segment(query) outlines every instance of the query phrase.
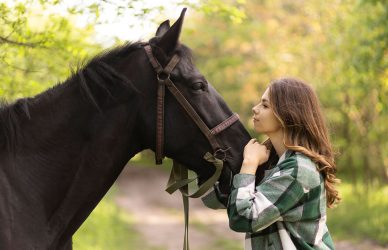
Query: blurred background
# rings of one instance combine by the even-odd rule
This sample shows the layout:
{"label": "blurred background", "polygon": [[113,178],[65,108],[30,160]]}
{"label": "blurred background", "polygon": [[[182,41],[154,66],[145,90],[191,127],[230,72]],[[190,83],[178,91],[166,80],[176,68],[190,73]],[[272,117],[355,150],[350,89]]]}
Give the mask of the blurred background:
{"label": "blurred background", "polygon": [[[153,36],[159,23],[167,19],[175,21],[183,7],[188,7],[181,41],[193,49],[196,65],[240,117],[252,136],[261,137],[254,133],[250,119],[252,106],[257,103],[270,80],[284,76],[294,76],[306,80],[316,89],[331,131],[331,136],[337,155],[338,177],[343,180],[339,188],[343,201],[337,208],[328,210],[328,225],[338,249],[388,249],[388,11],[388,2],[384,0],[252,0],[192,0],[186,1],[170,0],[161,2],[145,0],[86,0],[81,2],[58,0],[32,0],[8,1],[0,0],[0,98],[10,103],[18,98],[35,95],[67,79],[75,68],[102,51],[128,41],[147,40]],[[130,161],[116,183],[74,237],[74,249],[181,249],[183,238],[183,212],[179,194],[171,196],[164,192],[171,161],[165,161],[164,167],[154,166],[152,152],[144,151]],[[190,237],[193,249],[243,249],[243,235],[231,232],[228,228],[225,211],[210,211],[197,200],[192,200]]]}

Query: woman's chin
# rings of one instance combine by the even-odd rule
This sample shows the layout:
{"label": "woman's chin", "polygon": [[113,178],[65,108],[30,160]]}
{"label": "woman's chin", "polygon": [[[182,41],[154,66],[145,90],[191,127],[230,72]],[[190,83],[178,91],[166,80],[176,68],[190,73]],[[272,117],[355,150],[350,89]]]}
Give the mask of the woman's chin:
{"label": "woman's chin", "polygon": [[255,132],[262,134],[266,132],[262,129],[263,128],[257,127],[253,128],[255,129]]}
{"label": "woman's chin", "polygon": [[259,128],[255,127],[255,131],[257,134],[264,135],[268,136],[268,132],[267,134],[268,131],[261,128]]}

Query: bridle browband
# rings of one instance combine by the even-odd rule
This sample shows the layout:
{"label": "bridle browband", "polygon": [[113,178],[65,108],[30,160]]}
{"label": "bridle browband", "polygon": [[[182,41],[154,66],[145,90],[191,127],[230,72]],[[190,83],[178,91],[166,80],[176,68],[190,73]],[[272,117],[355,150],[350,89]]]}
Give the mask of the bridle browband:
{"label": "bridle browband", "polygon": [[156,126],[156,143],[155,158],[156,164],[161,164],[164,157],[164,108],[165,86],[170,91],[205,136],[211,145],[213,151],[213,155],[224,154],[221,158],[224,162],[226,158],[226,150],[222,149],[215,136],[229,127],[239,120],[239,117],[235,112],[228,118],[212,129],[209,129],[207,125],[203,121],[198,114],[171,80],[170,77],[172,71],[180,60],[180,57],[176,54],[171,58],[166,67],[163,68],[154,55],[153,56],[152,47],[147,43],[144,48],[149,60],[157,75],[158,86],[157,87],[157,103]]}

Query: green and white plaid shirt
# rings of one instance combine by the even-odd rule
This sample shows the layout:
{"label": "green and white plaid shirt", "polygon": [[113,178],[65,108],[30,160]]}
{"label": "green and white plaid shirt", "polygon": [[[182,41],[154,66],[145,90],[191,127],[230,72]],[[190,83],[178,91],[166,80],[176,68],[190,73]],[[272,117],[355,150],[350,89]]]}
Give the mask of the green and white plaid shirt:
{"label": "green and white plaid shirt", "polygon": [[[238,174],[234,176],[232,190],[227,208],[230,228],[238,232],[246,232],[245,250],[262,250],[271,249],[275,250],[304,249],[335,249],[326,224],[326,198],[323,178],[316,168],[315,164],[307,157],[300,153],[287,150],[280,158],[276,166],[266,171],[263,180],[255,185],[255,176],[248,174]],[[210,192],[202,201],[211,208],[221,208],[214,205],[214,192]]]}

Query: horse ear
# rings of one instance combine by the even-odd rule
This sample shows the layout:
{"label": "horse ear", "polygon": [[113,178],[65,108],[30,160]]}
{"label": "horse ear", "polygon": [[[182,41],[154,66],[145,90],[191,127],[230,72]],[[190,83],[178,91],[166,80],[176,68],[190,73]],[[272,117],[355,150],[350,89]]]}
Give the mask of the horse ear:
{"label": "horse ear", "polygon": [[158,46],[162,48],[167,55],[171,53],[175,48],[177,46],[184,18],[187,8],[184,8],[181,13],[179,18],[178,19],[172,26],[162,37],[158,43]]}
{"label": "horse ear", "polygon": [[163,36],[170,28],[170,24],[169,20],[166,20],[162,23],[161,23],[156,32],[156,35],[154,35],[160,37]]}

